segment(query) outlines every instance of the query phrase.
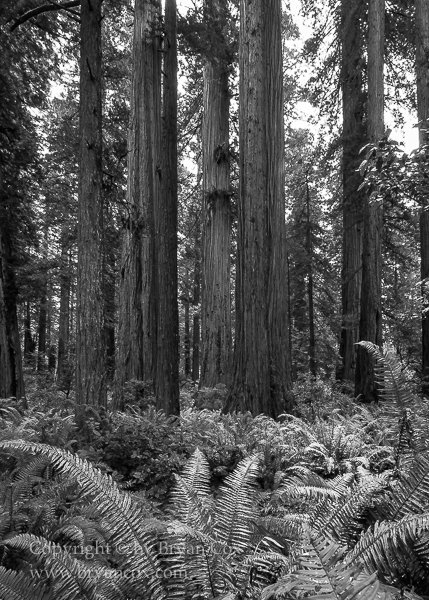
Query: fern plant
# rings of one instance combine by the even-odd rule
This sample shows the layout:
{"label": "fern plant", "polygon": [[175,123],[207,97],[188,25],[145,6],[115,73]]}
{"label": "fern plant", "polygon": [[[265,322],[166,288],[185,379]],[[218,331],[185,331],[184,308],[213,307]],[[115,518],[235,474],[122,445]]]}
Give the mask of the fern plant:
{"label": "fern plant", "polygon": [[[0,442],[0,449],[15,456],[30,455],[36,457],[17,478],[14,493],[16,498],[24,499],[26,486],[30,482],[32,495],[40,472],[49,462],[49,468],[64,478],[60,486],[54,487],[57,498],[77,493],[78,503],[83,509],[78,513],[66,509],[64,514],[58,516],[58,503],[53,502],[49,517],[45,512],[38,535],[12,530],[9,515],[11,504],[5,495],[4,509],[0,520],[6,527],[0,546],[3,557],[3,564],[7,563],[11,568],[17,567],[22,575],[28,575],[28,584],[48,579],[48,588],[54,600],[78,600],[85,599],[112,600],[119,597],[136,598],[144,591],[147,598],[166,598],[157,546],[157,535],[166,528],[162,523],[146,518],[130,494],[120,489],[112,479],[86,461],[64,450],[21,440]],[[45,497],[45,506],[49,507],[48,496],[43,488],[41,494],[34,494],[39,499]],[[10,579],[10,573],[0,573],[0,578]],[[97,541],[102,551],[101,555],[97,550]],[[89,555],[97,560],[87,560]],[[75,546],[82,548],[77,553]]]}
{"label": "fern plant", "polygon": [[168,530],[180,551],[175,556],[176,565],[186,573],[180,597],[193,599],[214,598],[228,593],[231,599],[258,597],[260,589],[276,576],[276,570],[282,570],[287,564],[287,558],[276,551],[268,539],[255,530],[254,523],[259,514],[256,482],[258,475],[258,457],[254,455],[242,460],[221,486],[215,500],[210,493],[210,470],[207,460],[201,451],[197,449],[189,461],[182,475],[177,477],[172,499],[172,510],[175,520],[170,522]]}
{"label": "fern plant", "polygon": [[[372,598],[420,597],[415,592],[424,594],[428,591],[429,573],[429,459],[426,442],[428,421],[426,404],[409,391],[400,367],[392,353],[383,351],[369,343],[362,343],[375,357],[377,378],[380,386],[379,418],[386,433],[383,442],[393,448],[392,468],[378,475],[369,472],[364,462],[352,473],[329,480],[323,479],[307,468],[296,468],[286,473],[273,499],[273,514],[261,523],[265,530],[272,530],[281,539],[287,539],[290,552],[297,556],[296,568],[264,592],[263,598]],[[312,426],[306,426],[311,435]]]}

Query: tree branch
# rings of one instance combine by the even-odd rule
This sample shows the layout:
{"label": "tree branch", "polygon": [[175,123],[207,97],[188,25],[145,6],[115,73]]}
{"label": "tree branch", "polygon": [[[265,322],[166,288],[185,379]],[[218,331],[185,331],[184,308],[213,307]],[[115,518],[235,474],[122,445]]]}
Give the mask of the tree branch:
{"label": "tree branch", "polygon": [[[66,10],[76,6],[80,6],[82,0],[69,0],[61,4],[53,3],[46,4],[30,10],[25,13],[20,17],[14,21],[10,28],[11,32],[15,30],[18,26],[24,23],[30,19],[36,16],[45,12],[63,9]],[[68,11],[73,13],[76,11]]]}

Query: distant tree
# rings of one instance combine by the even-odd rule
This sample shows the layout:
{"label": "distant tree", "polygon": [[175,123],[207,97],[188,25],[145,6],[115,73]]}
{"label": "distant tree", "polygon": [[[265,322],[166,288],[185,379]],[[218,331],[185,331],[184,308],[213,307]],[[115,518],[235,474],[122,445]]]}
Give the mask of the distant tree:
{"label": "distant tree", "polygon": [[238,207],[235,364],[234,381],[228,403],[229,410],[249,410],[254,414],[264,413],[275,417],[291,408],[289,393],[291,385],[291,359],[289,351],[287,274],[285,228],[284,171],[283,79],[281,28],[281,0],[240,0],[240,193]]}

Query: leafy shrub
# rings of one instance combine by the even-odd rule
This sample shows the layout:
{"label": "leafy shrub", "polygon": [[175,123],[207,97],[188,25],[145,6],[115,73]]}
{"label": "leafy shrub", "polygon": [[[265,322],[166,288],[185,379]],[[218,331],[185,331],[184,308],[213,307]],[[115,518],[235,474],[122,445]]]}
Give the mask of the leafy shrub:
{"label": "leafy shrub", "polygon": [[141,411],[135,409],[124,412],[115,411],[107,414],[100,429],[94,422],[93,431],[93,445],[81,455],[106,464],[118,474],[120,478],[126,480],[133,490],[145,489],[148,500],[163,504],[167,501],[170,489],[174,482],[173,474],[181,469],[190,453],[189,449],[181,441],[177,433],[177,424],[173,418],[166,417],[162,411],[157,412],[153,407]]}

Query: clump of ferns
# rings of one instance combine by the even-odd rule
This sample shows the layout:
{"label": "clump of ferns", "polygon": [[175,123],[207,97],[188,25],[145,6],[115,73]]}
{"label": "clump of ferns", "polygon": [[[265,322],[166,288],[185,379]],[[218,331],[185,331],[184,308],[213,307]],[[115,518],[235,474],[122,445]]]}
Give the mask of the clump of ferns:
{"label": "clump of ferns", "polygon": [[[165,529],[165,524],[147,517],[130,494],[119,488],[112,478],[70,452],[53,447],[20,440],[0,442],[2,451],[18,457],[32,457],[26,468],[27,473],[11,477],[3,494],[3,509],[0,519],[3,530],[0,546],[1,564],[4,569],[0,571],[0,591],[7,588],[9,592],[8,598],[51,598],[55,600],[111,600],[119,598],[162,598],[166,598],[156,537]],[[46,481],[46,468],[52,471],[55,481]],[[21,520],[16,518],[17,511],[25,515]],[[12,485],[12,499],[8,500],[9,489]]]}
{"label": "clump of ferns", "polygon": [[266,532],[271,530],[281,539],[287,539],[292,552],[296,555],[296,567],[276,584],[264,591],[263,599],[282,597],[293,598],[322,596],[348,598],[377,598],[416,597],[412,591],[425,596],[429,579],[429,460],[424,433],[426,415],[416,417],[415,412],[422,405],[407,389],[394,356],[371,345],[365,344],[376,359],[377,375],[380,386],[379,412],[385,425],[389,424],[388,441],[393,447],[393,468],[377,475],[370,472],[362,465],[353,473],[348,473],[332,479],[322,479],[309,470],[296,468],[288,473],[279,486],[273,512],[260,523]]}
{"label": "clump of ferns", "polygon": [[[226,594],[232,599],[259,598],[260,590],[268,583],[276,580],[279,574],[287,570],[288,560],[277,545],[273,545],[273,540],[255,529],[255,522],[259,514],[259,501],[257,484],[258,470],[258,456],[254,455],[243,459],[220,487],[215,500],[210,492],[210,471],[208,462],[203,453],[197,449],[189,461],[182,475],[177,477],[176,486],[173,491],[171,512],[174,520],[170,521],[168,542],[171,549],[165,558],[170,568],[184,573],[181,583],[182,597],[196,600],[214,598]],[[177,582],[172,580],[174,589],[177,593]]]}
{"label": "clump of ferns", "polygon": [[[285,415],[283,426],[289,438],[286,448],[290,462],[307,466],[316,472],[328,476],[333,476],[341,472],[354,471],[361,465],[380,471],[380,463],[390,466],[392,449],[379,444],[378,436],[374,434],[374,418],[369,411],[357,409],[355,415],[347,417],[342,416],[338,411],[333,411],[329,418],[323,419],[315,418],[312,423],[307,423],[300,419],[291,415]],[[288,451],[289,447],[295,449],[293,457]]]}

